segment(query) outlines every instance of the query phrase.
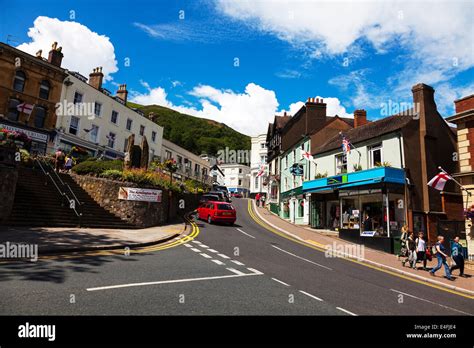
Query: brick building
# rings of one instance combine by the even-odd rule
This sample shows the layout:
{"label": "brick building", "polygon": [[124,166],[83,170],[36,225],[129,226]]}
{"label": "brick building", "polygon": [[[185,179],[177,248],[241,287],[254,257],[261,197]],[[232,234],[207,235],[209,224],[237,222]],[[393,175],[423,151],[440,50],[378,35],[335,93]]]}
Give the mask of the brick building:
{"label": "brick building", "polygon": [[[55,105],[60,99],[63,80],[66,76],[65,70],[61,68],[63,54],[57,43],[53,44],[47,59],[43,57],[41,49],[33,56],[8,45],[0,42],[0,127],[23,132],[27,134],[32,140],[31,153],[45,153],[50,142],[56,123]],[[22,104],[28,106],[34,106],[31,113],[21,111],[18,106]]]}

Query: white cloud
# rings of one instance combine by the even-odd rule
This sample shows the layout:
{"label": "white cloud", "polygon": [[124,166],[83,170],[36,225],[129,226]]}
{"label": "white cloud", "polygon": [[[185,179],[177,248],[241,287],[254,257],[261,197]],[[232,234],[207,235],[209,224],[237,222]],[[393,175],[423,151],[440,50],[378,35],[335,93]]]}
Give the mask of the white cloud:
{"label": "white cloud", "polygon": [[421,82],[432,84],[444,81],[474,65],[473,40],[472,32],[474,28],[472,20],[473,2],[460,0],[448,1],[425,1],[421,0],[407,1],[305,1],[293,0],[279,1],[257,0],[251,1],[229,0],[216,0],[218,10],[230,17],[247,23],[265,32],[271,33],[281,39],[289,42],[297,47],[310,51],[310,56],[349,54],[358,52],[362,42],[369,42],[379,53],[386,53],[395,47],[403,49],[406,54],[403,65],[403,72],[392,79],[402,88]]}
{"label": "white cloud", "polygon": [[117,62],[115,56],[115,50],[113,45],[108,37],[92,31],[87,27],[79,23],[70,21],[62,21],[56,18],[51,18],[43,16],[39,16],[34,20],[33,27],[29,28],[28,35],[33,41],[21,44],[17,48],[21,50],[34,55],[38,50],[43,49],[43,57],[47,57],[53,42],[58,42],[58,45],[62,47],[62,52],[64,56],[62,63],[62,67],[72,71],[77,71],[86,76],[88,76],[95,67],[102,66],[106,81],[113,79],[110,75],[118,71]]}
{"label": "white cloud", "polygon": [[175,105],[169,100],[165,89],[161,87],[151,88],[147,83],[142,81],[142,85],[148,90],[144,93],[139,93],[135,91],[131,91],[131,101],[144,105],[155,104],[171,108],[180,112],[203,118],[209,119],[223,123],[244,134],[253,135],[259,134],[266,131],[268,124],[272,119],[278,107],[278,102],[274,91],[268,90],[260,86],[250,82],[246,87],[243,93],[238,93],[231,90],[222,90],[206,85],[200,85],[193,88],[189,94],[199,99],[200,108],[179,105]]}

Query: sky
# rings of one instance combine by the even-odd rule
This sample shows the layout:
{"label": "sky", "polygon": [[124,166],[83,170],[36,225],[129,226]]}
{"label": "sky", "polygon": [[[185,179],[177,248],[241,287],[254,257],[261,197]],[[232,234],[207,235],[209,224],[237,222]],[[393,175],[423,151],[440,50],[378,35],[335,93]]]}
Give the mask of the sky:
{"label": "sky", "polygon": [[454,99],[474,94],[474,1],[426,1],[425,0],[397,1],[261,0],[218,0],[50,1],[0,0],[0,40],[34,55],[41,48],[45,57],[56,40],[64,55],[62,66],[87,77],[95,67],[102,66],[105,74],[105,87],[115,94],[119,84],[127,83],[130,101],[166,106],[181,112],[222,122],[247,135],[266,133],[268,122],[285,111],[293,115],[309,97],[323,98],[327,104],[328,114],[351,118],[355,109],[366,109],[370,120],[380,119],[388,106],[407,105],[412,102],[411,86],[421,82],[434,86],[438,109],[445,118],[454,114]]}

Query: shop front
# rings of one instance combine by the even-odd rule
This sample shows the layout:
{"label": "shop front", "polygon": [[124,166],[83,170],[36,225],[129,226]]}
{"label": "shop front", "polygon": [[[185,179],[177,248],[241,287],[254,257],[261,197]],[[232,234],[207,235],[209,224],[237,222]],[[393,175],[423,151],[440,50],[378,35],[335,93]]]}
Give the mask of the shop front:
{"label": "shop front", "polygon": [[395,249],[395,242],[401,233],[401,229],[407,222],[405,191],[405,172],[401,169],[386,167],[380,167],[373,169],[351,173],[311,181],[303,183],[303,191],[311,193],[310,217],[311,227],[338,230],[340,238],[381,250],[393,253]]}
{"label": "shop front", "polygon": [[42,155],[46,154],[49,138],[49,132],[45,130],[41,130],[28,126],[19,125],[15,124],[15,125],[11,124],[7,121],[2,120],[0,123],[0,127],[8,130],[22,133],[26,134],[31,140],[31,146],[29,150],[30,154],[37,154]]}
{"label": "shop front", "polygon": [[282,193],[280,197],[280,217],[287,220],[292,223],[297,224],[308,224],[309,206],[308,201],[305,194],[303,193],[302,186]]}

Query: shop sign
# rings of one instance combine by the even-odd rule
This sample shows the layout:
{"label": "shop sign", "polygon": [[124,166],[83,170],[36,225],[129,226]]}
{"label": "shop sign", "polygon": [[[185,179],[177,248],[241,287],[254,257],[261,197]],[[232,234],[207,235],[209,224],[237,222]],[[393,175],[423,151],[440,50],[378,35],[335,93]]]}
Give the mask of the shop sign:
{"label": "shop sign", "polygon": [[377,231],[362,231],[360,234],[360,236],[367,237],[374,237],[374,236],[376,232]]}
{"label": "shop sign", "polygon": [[361,195],[374,194],[380,193],[383,191],[380,189],[367,189],[365,190],[355,190],[339,191],[339,195],[340,197],[353,196]]}
{"label": "shop sign", "polygon": [[118,198],[122,200],[138,201],[151,202],[162,202],[162,190],[146,189],[136,188],[120,187],[119,190]]}
{"label": "shop sign", "polygon": [[303,165],[294,163],[289,169],[290,173],[295,176],[302,176],[303,174]]}
{"label": "shop sign", "polygon": [[347,183],[348,181],[347,174],[343,174],[345,175],[334,176],[329,178],[327,178],[327,184],[328,186],[332,185],[336,185],[338,184]]}
{"label": "shop sign", "polygon": [[3,128],[8,130],[11,131],[21,132],[25,134],[30,138],[35,141],[38,141],[46,143],[48,140],[48,135],[46,134],[36,132],[26,129],[16,127],[8,125],[2,124],[0,124],[0,128]]}

